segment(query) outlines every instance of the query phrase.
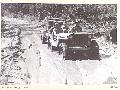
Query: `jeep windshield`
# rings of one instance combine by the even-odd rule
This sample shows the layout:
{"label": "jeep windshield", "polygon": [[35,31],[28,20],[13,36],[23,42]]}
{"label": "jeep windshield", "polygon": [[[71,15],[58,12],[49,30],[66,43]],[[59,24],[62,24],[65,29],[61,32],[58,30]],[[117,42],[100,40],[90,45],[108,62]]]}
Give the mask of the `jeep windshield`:
{"label": "jeep windshield", "polygon": [[79,47],[77,48],[81,47],[85,47],[89,46],[90,42],[91,39],[89,38],[91,38],[90,35],[86,34],[71,34],[69,37],[68,42],[68,46],[71,47]]}

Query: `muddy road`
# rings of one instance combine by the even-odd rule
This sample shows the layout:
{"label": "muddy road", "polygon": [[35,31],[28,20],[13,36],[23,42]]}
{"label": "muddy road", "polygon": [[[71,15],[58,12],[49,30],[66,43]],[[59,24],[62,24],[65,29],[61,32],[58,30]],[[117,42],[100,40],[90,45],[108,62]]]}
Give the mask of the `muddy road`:
{"label": "muddy road", "polygon": [[[62,55],[59,55],[57,51],[52,52],[50,51],[52,50],[48,49],[47,44],[42,44],[42,42],[40,38],[40,31],[38,31],[44,29],[42,28],[34,28],[34,26],[31,25],[27,26],[22,27],[22,31],[23,29],[21,36],[22,34],[23,47],[26,47],[25,54],[24,52],[23,56],[26,57],[26,67],[28,71],[31,75],[31,84],[71,84],[75,85],[94,84],[101,84],[106,83],[110,76],[111,78],[115,77],[113,75],[112,67],[110,67],[104,59],[106,59],[106,58],[105,54],[103,57],[101,54],[101,61],[97,60],[81,60],[83,61],[77,60],[76,61],[70,60],[64,60],[62,59]],[[114,82],[114,80],[111,81]],[[109,58],[111,58],[110,56]]]}

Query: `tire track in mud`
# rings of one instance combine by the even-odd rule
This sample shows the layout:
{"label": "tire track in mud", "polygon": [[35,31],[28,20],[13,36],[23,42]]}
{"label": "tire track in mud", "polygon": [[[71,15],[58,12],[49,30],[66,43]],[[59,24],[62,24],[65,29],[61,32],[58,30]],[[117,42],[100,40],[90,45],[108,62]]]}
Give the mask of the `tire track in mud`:
{"label": "tire track in mud", "polygon": [[[47,49],[47,45],[42,45],[41,42],[38,44],[36,45],[41,45],[38,47],[44,47],[41,51],[41,53],[45,53],[43,55],[47,62],[50,63],[53,68],[55,67],[56,70],[60,73],[63,78],[64,76],[64,78],[65,83],[69,83],[68,84],[72,82],[72,84],[83,84],[82,76],[81,72],[80,72],[78,67],[77,66],[75,61],[64,61],[60,55],[57,55],[59,54],[55,52],[51,52],[51,51]],[[42,59],[42,54],[41,57]]]}
{"label": "tire track in mud", "polygon": [[[81,78],[81,74],[77,69],[77,67],[72,67],[76,64],[71,62],[73,61],[67,62],[69,61],[64,61],[64,60],[60,58],[56,58],[58,57],[54,54],[56,53],[47,53],[46,58],[47,57],[47,58],[45,59],[50,61],[47,63],[53,64],[51,65],[57,69],[57,71],[62,75],[60,76],[64,76],[65,83],[69,84],[70,83],[72,82],[72,84],[82,84],[82,83],[81,80],[82,82]],[[53,56],[52,57],[50,57],[54,59],[49,59],[47,56]],[[80,81],[78,79],[79,76]],[[77,79],[73,79],[76,78],[77,77]],[[77,74],[78,76],[76,76]],[[79,81],[76,81],[77,80]]]}

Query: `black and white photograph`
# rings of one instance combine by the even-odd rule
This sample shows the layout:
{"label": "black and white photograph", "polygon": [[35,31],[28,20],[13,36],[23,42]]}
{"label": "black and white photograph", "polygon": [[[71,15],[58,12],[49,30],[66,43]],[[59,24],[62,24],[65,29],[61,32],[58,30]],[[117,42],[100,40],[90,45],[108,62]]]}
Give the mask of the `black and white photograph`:
{"label": "black and white photograph", "polygon": [[0,75],[0,85],[57,85],[109,85],[118,84],[118,74],[117,51],[117,4],[70,4],[48,3],[1,3],[1,52]]}

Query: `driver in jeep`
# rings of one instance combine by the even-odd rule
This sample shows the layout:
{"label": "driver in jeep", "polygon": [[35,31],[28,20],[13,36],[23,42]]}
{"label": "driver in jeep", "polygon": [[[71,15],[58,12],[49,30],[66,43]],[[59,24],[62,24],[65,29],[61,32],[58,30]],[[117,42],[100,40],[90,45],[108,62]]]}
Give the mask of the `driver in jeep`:
{"label": "driver in jeep", "polygon": [[79,24],[79,22],[75,22],[75,27],[72,28],[72,33],[81,32],[82,32],[82,28]]}

